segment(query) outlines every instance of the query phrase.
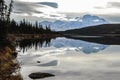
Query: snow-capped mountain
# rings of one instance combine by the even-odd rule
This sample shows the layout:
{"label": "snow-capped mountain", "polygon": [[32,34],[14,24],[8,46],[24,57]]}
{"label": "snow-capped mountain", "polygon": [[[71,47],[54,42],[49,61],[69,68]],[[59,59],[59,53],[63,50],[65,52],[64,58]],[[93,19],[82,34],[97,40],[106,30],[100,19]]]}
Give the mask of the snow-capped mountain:
{"label": "snow-capped mountain", "polygon": [[81,18],[82,17],[76,17],[72,19],[68,19],[67,21],[57,20],[53,22],[45,21],[40,22],[41,25],[46,26],[50,25],[51,29],[57,31],[62,31],[70,29],[81,28],[89,26],[97,25],[102,24],[106,24],[109,22],[104,19],[97,16],[87,15],[89,14],[85,15]]}

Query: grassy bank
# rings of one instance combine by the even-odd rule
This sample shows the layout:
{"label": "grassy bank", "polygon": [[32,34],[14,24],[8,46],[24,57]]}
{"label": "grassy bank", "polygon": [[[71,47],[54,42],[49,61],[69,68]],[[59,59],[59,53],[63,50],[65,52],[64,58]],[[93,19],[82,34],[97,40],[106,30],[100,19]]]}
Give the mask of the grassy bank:
{"label": "grassy bank", "polygon": [[23,80],[19,72],[19,68],[20,68],[18,63],[16,59],[17,55],[17,53],[15,49],[15,48],[12,43],[7,40],[3,39],[5,40],[1,40],[0,43],[0,80]]}
{"label": "grassy bank", "polygon": [[10,41],[20,41],[24,39],[41,39],[52,38],[59,37],[61,35],[57,33],[53,34],[8,34],[6,38]]}

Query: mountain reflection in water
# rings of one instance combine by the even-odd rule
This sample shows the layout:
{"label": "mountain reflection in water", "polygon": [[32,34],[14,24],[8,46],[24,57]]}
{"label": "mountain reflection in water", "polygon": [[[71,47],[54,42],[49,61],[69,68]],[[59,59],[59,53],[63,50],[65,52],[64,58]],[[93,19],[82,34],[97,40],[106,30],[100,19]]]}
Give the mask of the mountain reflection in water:
{"label": "mountain reflection in water", "polygon": [[77,51],[82,51],[87,54],[91,53],[95,53],[99,51],[104,50],[106,48],[107,48],[108,45],[99,44],[95,43],[92,43],[80,40],[69,39],[62,37],[58,37],[60,38],[52,39],[53,38],[45,39],[34,39],[28,40],[26,39],[21,41],[17,43],[17,47],[24,52],[28,50],[29,49],[33,48],[34,46],[35,50],[36,50],[43,47],[50,47],[61,48],[65,47],[74,48],[76,52]]}
{"label": "mountain reflection in water", "polygon": [[[21,73],[22,74],[24,79],[27,80],[31,80],[28,75],[32,73],[41,72],[50,73],[55,75],[54,77],[48,78],[49,77],[42,79],[45,80],[86,80],[94,80],[92,79],[98,80],[104,79],[102,80],[110,80],[115,79],[113,80],[118,80],[120,72],[119,69],[119,64],[120,60],[119,55],[119,46],[108,45],[86,42],[86,41],[70,39],[62,37],[60,37],[58,38],[49,40],[49,46],[44,46],[46,45],[46,41],[40,40],[43,42],[39,42],[37,43],[43,43],[42,46],[39,44],[37,46],[37,51],[36,48],[35,43],[24,48],[28,50],[23,53],[24,52],[19,52],[18,59],[21,64],[22,64]],[[20,46],[16,49],[22,49]],[[38,80],[40,80],[39,78]],[[91,74],[92,73],[94,74]]]}
{"label": "mountain reflection in water", "polygon": [[[43,69],[39,70],[40,71],[44,72],[43,67],[48,69],[50,69],[46,67],[55,67],[60,68],[59,64],[60,65],[65,67],[66,66],[68,68],[64,70],[70,69],[71,71],[71,67],[67,65],[67,61],[68,60],[70,64],[69,65],[73,64],[73,62],[78,64],[83,59],[83,60],[87,60],[92,62],[91,60],[93,59],[98,59],[98,61],[102,59],[103,58],[107,59],[106,58],[106,53],[108,52],[103,52],[104,54],[93,54],[96,56],[91,55],[76,54],[76,53],[80,53],[82,52],[86,54],[97,53],[99,53],[108,49],[105,49],[109,47],[109,45],[100,44],[96,43],[92,43],[80,40],[69,39],[62,37],[57,37],[59,38],[38,39],[33,39],[29,40],[27,39],[17,42],[16,43],[16,47],[11,43],[8,41],[0,41],[0,80],[22,80],[28,78],[27,80],[29,80],[28,76],[25,75],[27,74],[26,70],[27,69],[29,73],[29,74],[33,72],[31,71],[30,73],[29,70],[32,70],[31,68],[36,67],[38,68],[32,71],[37,72],[40,67],[41,68]],[[21,51],[17,53],[19,54],[17,55],[16,49],[17,49]],[[112,59],[113,59],[111,55],[112,54],[109,54],[111,60]],[[23,54],[28,51],[29,54]],[[81,66],[82,67],[81,65],[78,66],[76,66],[79,70],[79,66]],[[51,72],[52,71],[48,71],[50,74]],[[102,55],[100,58],[99,56],[101,55]],[[103,57],[103,55],[105,55],[105,57]],[[99,57],[98,58],[95,57],[97,56]],[[83,58],[79,58],[79,57],[83,57]],[[88,64],[87,62],[84,64]],[[64,63],[61,62],[65,62],[65,65]],[[33,49],[34,47],[35,51]],[[46,72],[47,72],[47,70],[45,70]],[[69,75],[69,73],[66,74]],[[109,52],[108,53],[112,53],[110,52]],[[75,61],[78,60],[80,61]],[[22,67],[21,69],[19,68]],[[22,73],[22,78],[21,76]],[[114,55],[113,53],[112,55]],[[92,63],[91,64],[92,66]],[[57,74],[57,71],[56,72]]]}

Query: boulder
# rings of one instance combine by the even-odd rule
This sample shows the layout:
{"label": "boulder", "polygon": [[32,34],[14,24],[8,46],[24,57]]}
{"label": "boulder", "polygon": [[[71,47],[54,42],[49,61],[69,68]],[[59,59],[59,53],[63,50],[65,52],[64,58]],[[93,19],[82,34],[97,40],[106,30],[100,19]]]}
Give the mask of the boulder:
{"label": "boulder", "polygon": [[37,72],[36,73],[32,73],[28,76],[32,79],[39,79],[48,77],[52,77],[56,75],[54,75],[49,73],[45,73]]}

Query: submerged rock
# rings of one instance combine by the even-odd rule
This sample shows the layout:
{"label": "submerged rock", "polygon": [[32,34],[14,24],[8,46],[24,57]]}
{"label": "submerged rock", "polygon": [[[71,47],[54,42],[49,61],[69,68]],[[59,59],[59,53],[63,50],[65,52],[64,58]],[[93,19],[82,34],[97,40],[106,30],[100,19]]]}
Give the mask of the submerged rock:
{"label": "submerged rock", "polygon": [[38,79],[42,78],[51,77],[55,76],[55,75],[48,73],[44,73],[38,72],[36,73],[32,73],[28,76],[32,79]]}
{"label": "submerged rock", "polygon": [[37,63],[42,63],[39,61],[37,61]]}

